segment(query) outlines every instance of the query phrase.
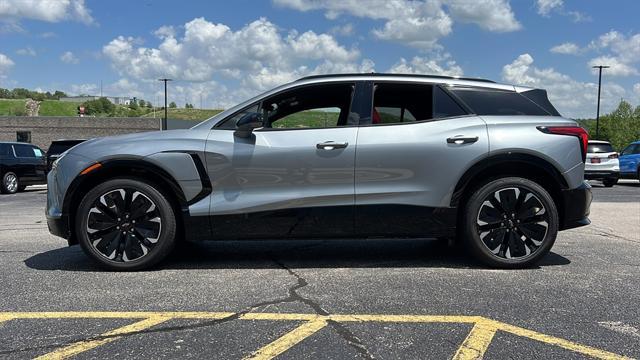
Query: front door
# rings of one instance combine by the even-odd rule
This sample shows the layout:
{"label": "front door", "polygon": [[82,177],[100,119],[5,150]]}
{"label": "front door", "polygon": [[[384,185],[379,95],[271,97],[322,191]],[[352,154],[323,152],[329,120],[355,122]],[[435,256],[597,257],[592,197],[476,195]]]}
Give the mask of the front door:
{"label": "front door", "polygon": [[213,129],[207,141],[206,160],[213,191],[210,211],[213,236],[220,239],[304,237],[337,237],[350,235],[353,231],[355,145],[357,137],[359,116],[351,112],[351,101],[356,86],[351,83],[316,85],[284,91],[251,106],[229,120],[234,122],[246,112],[258,112],[263,113],[264,127],[256,130],[248,137],[237,137],[233,130]]}

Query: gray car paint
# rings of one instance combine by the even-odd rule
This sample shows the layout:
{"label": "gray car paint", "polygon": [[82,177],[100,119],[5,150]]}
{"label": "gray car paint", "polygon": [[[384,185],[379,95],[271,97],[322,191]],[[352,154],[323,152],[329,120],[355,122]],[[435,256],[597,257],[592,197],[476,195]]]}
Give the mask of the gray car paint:
{"label": "gray car paint", "polygon": [[[215,125],[237,111],[278,92],[299,86],[336,81],[376,80],[376,77],[346,76],[339,79],[308,79],[287,84],[238,105],[190,129],[126,135],[92,140],[76,146],[61,158],[49,177],[47,215],[59,218],[64,197],[71,182],[85,168],[94,163],[123,158],[153,162],[173,175],[187,196],[196,196],[200,185],[192,160],[187,156],[164,153],[186,152],[195,153],[203,159],[212,183],[213,193],[189,207],[191,216],[230,214],[297,207],[332,206],[358,204],[399,204],[444,207],[448,206],[457,181],[466,170],[482,158],[493,154],[513,152],[524,152],[547,160],[563,174],[570,188],[578,187],[582,182],[583,167],[578,140],[573,137],[545,134],[535,129],[540,125],[576,124],[570,120],[559,117],[497,116],[467,116],[436,121],[394,125],[285,130],[256,130],[250,139],[236,138],[231,130],[211,130]],[[448,85],[464,85],[525,92],[528,88],[492,83],[450,79],[433,79],[384,76],[385,81],[436,83]],[[447,144],[445,139],[457,135],[479,137],[476,143],[459,145]],[[345,149],[318,150],[315,145],[326,141],[345,142],[349,144]]]}

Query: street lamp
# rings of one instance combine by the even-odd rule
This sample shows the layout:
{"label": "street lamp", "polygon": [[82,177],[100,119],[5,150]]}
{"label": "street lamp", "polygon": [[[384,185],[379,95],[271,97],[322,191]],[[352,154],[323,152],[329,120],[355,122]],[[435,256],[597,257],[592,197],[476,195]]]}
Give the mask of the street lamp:
{"label": "street lamp", "polygon": [[167,119],[168,115],[167,104],[167,83],[168,81],[172,81],[172,79],[164,78],[162,78],[157,80],[165,82],[164,83],[164,117],[162,120],[162,127],[161,125],[162,130],[167,130]]}
{"label": "street lamp", "polygon": [[592,68],[597,68],[599,69],[599,73],[598,94],[597,107],[596,128],[596,134],[595,138],[598,139],[599,137],[599,120],[600,106],[601,86],[602,73],[602,69],[606,68],[610,68],[610,66],[603,65],[600,65],[596,66],[592,66]]}

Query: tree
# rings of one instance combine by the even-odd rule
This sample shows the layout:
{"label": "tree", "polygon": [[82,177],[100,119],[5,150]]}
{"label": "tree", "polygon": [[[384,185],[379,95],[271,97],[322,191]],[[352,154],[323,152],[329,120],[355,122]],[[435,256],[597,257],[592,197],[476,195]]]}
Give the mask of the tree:
{"label": "tree", "polygon": [[145,107],[146,103],[145,100],[141,99],[140,101],[139,99],[139,106],[141,107]]}
{"label": "tree", "polygon": [[175,102],[171,102],[169,105],[169,108],[177,108],[177,106]]}
{"label": "tree", "polygon": [[107,98],[103,97],[98,99],[87,101],[82,104],[85,108],[85,113],[89,115],[111,115],[116,111],[116,106],[112,103],[107,99]]}
{"label": "tree", "polygon": [[[640,107],[633,108],[631,104],[626,101],[622,100],[616,109],[611,113],[600,117],[598,140],[605,140],[611,142],[614,148],[620,151],[631,142],[640,138]],[[590,138],[595,139],[596,127],[596,123],[594,119],[580,122],[589,130]]]}

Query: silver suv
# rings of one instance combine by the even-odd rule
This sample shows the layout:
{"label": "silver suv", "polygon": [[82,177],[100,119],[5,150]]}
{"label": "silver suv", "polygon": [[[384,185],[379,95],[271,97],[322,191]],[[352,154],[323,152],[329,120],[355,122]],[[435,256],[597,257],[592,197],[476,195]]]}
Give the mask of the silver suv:
{"label": "silver suv", "polygon": [[475,257],[490,266],[512,268],[532,265],[550,251],[558,231],[589,224],[590,187],[583,179],[588,134],[573,121],[560,116],[548,100],[544,90],[499,84],[487,80],[413,75],[349,74],[307,77],[279,87],[225,111],[191,129],[135,134],[90,140],[71,149],[56,161],[48,177],[48,202],[46,210],[50,232],[67,239],[70,245],[79,243],[90,257],[111,270],[132,270],[146,268],[165,258],[177,242],[225,239],[324,238],[457,238]]}

